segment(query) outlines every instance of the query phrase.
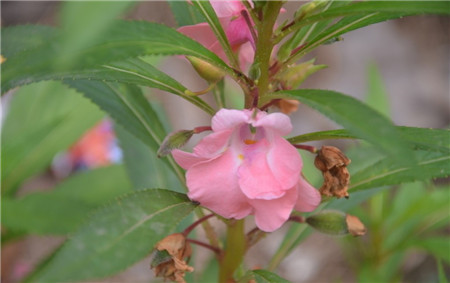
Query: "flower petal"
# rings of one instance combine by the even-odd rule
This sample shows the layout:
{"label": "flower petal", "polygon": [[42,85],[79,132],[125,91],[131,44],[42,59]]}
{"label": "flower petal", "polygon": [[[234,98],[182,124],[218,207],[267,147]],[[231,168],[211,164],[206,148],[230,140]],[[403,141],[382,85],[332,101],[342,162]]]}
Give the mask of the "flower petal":
{"label": "flower petal", "polygon": [[232,17],[238,15],[239,15],[241,10],[245,10],[245,6],[238,0],[229,0],[225,1],[221,0],[212,0],[210,2],[214,10],[219,18],[222,17]]}
{"label": "flower petal", "polygon": [[305,180],[301,177],[300,179],[297,187],[298,191],[298,199],[295,205],[295,210],[302,212],[310,212],[314,210],[320,203],[321,201],[321,197],[319,192],[311,185]]}
{"label": "flower petal", "polygon": [[194,153],[200,157],[209,158],[213,158],[224,151],[229,143],[229,139],[232,133],[232,129],[223,131],[212,133],[204,137],[194,148]]}
{"label": "flower petal", "polygon": [[210,49],[217,41],[217,39],[213,31],[209,25],[208,23],[198,23],[200,24],[184,26],[177,29],[177,31],[197,41],[207,48]]}
{"label": "flower petal", "polygon": [[294,187],[298,183],[300,176],[300,172],[302,168],[302,160],[296,148],[280,136],[275,136],[272,141],[270,149],[267,155],[268,164],[274,176],[282,186],[284,190]]}
{"label": "flower petal", "polygon": [[230,109],[220,109],[215,115],[212,120],[212,127],[213,131],[217,132],[226,130],[233,129],[240,124],[245,123],[249,121],[249,117],[245,111]]}
{"label": "flower petal", "polygon": [[285,191],[273,174],[266,157],[268,143],[265,139],[257,143],[247,146],[244,152],[244,159],[238,171],[239,177],[239,184],[244,194],[251,199],[266,199],[266,200],[279,198],[284,195]]}
{"label": "flower petal", "polygon": [[295,202],[297,198],[298,192],[296,188],[291,188],[293,189],[287,191],[285,195],[278,199],[266,200],[249,200],[250,204],[254,207],[255,221],[258,228],[266,232],[271,232],[276,230],[282,226],[286,222],[290,215],[294,206]]}
{"label": "flower petal", "polygon": [[178,149],[174,149],[172,152],[172,156],[173,156],[177,164],[181,166],[183,169],[187,170],[194,165],[200,162],[202,162],[206,160],[207,159],[199,157],[195,154],[182,151]]}
{"label": "flower petal", "polygon": [[239,157],[232,150],[228,150],[222,155],[215,159],[199,163],[189,169],[186,176],[189,190],[188,196],[193,200],[198,201],[203,206],[226,218],[232,218],[241,219],[248,215],[252,212],[252,207],[248,204],[247,199],[238,187],[237,171],[240,161]]}
{"label": "flower petal", "polygon": [[252,125],[256,127],[260,126],[275,131],[278,135],[283,136],[289,134],[292,130],[292,125],[290,119],[287,115],[280,113],[273,113],[259,119]]}

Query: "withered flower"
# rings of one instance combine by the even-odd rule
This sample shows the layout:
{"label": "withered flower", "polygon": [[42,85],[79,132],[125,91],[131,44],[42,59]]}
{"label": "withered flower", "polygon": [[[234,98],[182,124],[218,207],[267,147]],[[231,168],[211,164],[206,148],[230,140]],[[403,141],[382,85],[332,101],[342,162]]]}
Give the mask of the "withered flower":
{"label": "withered flower", "polygon": [[180,233],[175,233],[166,237],[156,244],[155,249],[155,255],[152,261],[151,266],[154,270],[156,277],[160,276],[179,283],[185,283],[184,277],[186,272],[192,272],[194,269],[185,262],[184,259],[190,256],[192,251],[190,245],[186,243],[186,239],[184,235]]}
{"label": "withered flower", "polygon": [[358,217],[348,214],[346,216],[346,220],[347,228],[350,234],[356,237],[359,236],[365,235],[366,231],[366,229],[364,225]]}
{"label": "withered flower", "polygon": [[338,148],[331,146],[323,146],[319,151],[315,159],[314,163],[317,168],[322,172],[324,180],[322,187],[320,189],[320,194],[328,196],[335,196],[338,198],[344,197],[348,198],[349,194],[347,193],[350,177],[350,175],[346,166],[352,161],[346,157]]}
{"label": "withered flower", "polygon": [[276,100],[275,104],[280,110],[281,112],[285,114],[289,114],[293,112],[297,111],[298,108],[300,104],[300,102],[296,100],[288,99],[281,99],[277,101]]}

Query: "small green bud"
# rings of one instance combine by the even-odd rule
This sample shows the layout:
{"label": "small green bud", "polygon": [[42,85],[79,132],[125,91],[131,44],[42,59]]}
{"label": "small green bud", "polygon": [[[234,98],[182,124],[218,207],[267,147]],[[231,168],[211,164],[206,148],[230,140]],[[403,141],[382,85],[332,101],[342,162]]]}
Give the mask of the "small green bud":
{"label": "small green bud", "polygon": [[224,77],[224,73],[220,68],[216,67],[205,61],[192,56],[186,56],[186,57],[197,72],[201,77],[210,83],[215,83],[219,81]]}
{"label": "small green bud", "polygon": [[315,58],[311,60],[298,64],[299,65],[290,66],[286,69],[277,75],[277,79],[284,82],[287,88],[292,89],[298,87],[307,77],[321,69],[326,68],[326,65],[314,65]]}
{"label": "small green bud", "polygon": [[320,232],[327,234],[334,235],[345,235],[349,233],[346,222],[346,214],[342,212],[338,211],[330,210],[325,210],[313,215],[306,218],[306,222],[312,227]]}
{"label": "small green bud", "polygon": [[193,135],[195,132],[192,130],[183,130],[175,132],[174,132],[166,136],[157,152],[157,156],[159,157],[163,157],[169,154],[174,149],[180,148],[186,144]]}
{"label": "small green bud", "polygon": [[258,80],[261,74],[260,64],[259,62],[255,62],[250,66],[249,73],[249,78],[253,80]]}
{"label": "small green bud", "polygon": [[366,233],[366,229],[363,223],[359,219],[358,217],[338,211],[332,210],[325,210],[313,215],[306,218],[306,222],[312,227],[320,232],[331,235],[345,235],[350,234],[354,236],[361,236]]}

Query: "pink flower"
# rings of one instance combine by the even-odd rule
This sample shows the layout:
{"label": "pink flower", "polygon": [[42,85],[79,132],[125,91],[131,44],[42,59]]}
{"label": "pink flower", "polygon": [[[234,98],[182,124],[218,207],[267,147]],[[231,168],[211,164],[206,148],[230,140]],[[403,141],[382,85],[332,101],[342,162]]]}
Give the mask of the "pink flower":
{"label": "pink flower", "polygon": [[188,196],[205,207],[226,218],[241,219],[251,214],[255,215],[256,224],[261,230],[269,232],[278,229],[289,217],[293,209],[304,212],[315,210],[321,199],[317,190],[304,180],[300,175],[302,167],[302,160],[296,149],[282,137],[291,131],[292,126],[288,116],[280,113],[269,114],[258,110],[237,110],[221,109],[212,119],[212,133],[202,139],[195,147],[193,153],[189,153],[178,150],[173,150],[173,155],[177,163],[186,170],[187,185],[189,190]]}
{"label": "pink flower", "polygon": [[[253,61],[255,43],[245,19],[241,14],[241,11],[246,11],[245,7],[239,0],[223,1],[214,0],[216,1],[210,1],[222,25],[233,51],[237,51],[241,50],[239,60],[242,68],[247,68]],[[186,35],[199,42],[207,48],[218,55],[222,60],[227,61],[224,51],[211,28],[207,23],[199,23],[199,24],[188,26],[184,26],[178,29],[178,31]]]}

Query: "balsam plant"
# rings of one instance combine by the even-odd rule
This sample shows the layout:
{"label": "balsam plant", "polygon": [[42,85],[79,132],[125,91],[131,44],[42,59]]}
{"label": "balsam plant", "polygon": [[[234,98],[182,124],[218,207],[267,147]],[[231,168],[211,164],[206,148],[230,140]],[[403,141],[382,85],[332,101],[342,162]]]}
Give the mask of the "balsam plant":
{"label": "balsam plant", "polygon": [[[449,176],[449,130],[396,126],[383,114],[353,97],[330,90],[301,88],[301,84],[309,76],[325,67],[304,57],[321,45],[340,41],[347,32],[386,20],[424,14],[449,15],[449,3],[444,1],[334,1],[318,0],[300,3],[292,17],[284,22],[276,22],[281,12],[285,14],[284,1],[213,1],[169,2],[179,26],[178,30],[156,23],[114,19],[132,6],[134,2],[63,2],[60,27],[30,25],[2,28],[2,95],[11,93],[12,99],[2,132],[2,243],[28,234],[51,235],[69,235],[65,243],[32,272],[25,281],[34,282],[89,281],[116,274],[152,253],[151,265],[156,275],[178,282],[201,277],[188,261],[193,252],[191,244],[210,249],[218,265],[217,282],[286,282],[275,271],[280,262],[315,229],[328,234],[361,236],[374,227],[363,224],[377,209],[360,214],[363,221],[346,212],[369,198],[379,209],[379,192],[398,184],[429,180]],[[37,192],[20,198],[16,192],[27,179],[45,170],[57,153],[68,148],[81,134],[101,120],[106,114],[113,120],[124,158],[123,164],[93,170],[70,177],[50,192]],[[168,132],[168,118],[155,101],[144,96],[143,88],[154,88],[186,100],[211,117],[211,123]],[[247,251],[267,234],[289,223],[293,223],[268,265],[253,271],[243,261]],[[209,84],[201,91],[189,89],[159,69],[154,56],[176,56],[191,63],[194,71]],[[309,106],[340,125],[341,129],[300,134],[291,132],[293,123],[287,114],[296,110],[299,103]],[[372,155],[363,162],[353,161],[333,145],[317,148],[303,143],[330,139],[352,139],[365,141],[359,151]],[[298,149],[307,151],[323,180],[319,190],[313,187],[302,170],[306,165],[298,153]],[[240,86],[243,108],[235,109],[234,97],[227,93],[225,85],[230,79]],[[208,132],[191,151],[182,149],[193,135]],[[223,236],[217,233],[211,218],[216,218],[227,228]],[[204,229],[206,239],[195,239],[193,229]],[[441,227],[449,217],[436,217],[432,226]],[[245,221],[253,215],[256,227],[245,227]],[[386,213],[385,226],[397,228]],[[394,200],[393,210],[400,211],[400,201]],[[373,231],[383,234],[378,225]],[[211,94],[213,102],[203,98]],[[411,213],[404,217],[416,217]]]}

